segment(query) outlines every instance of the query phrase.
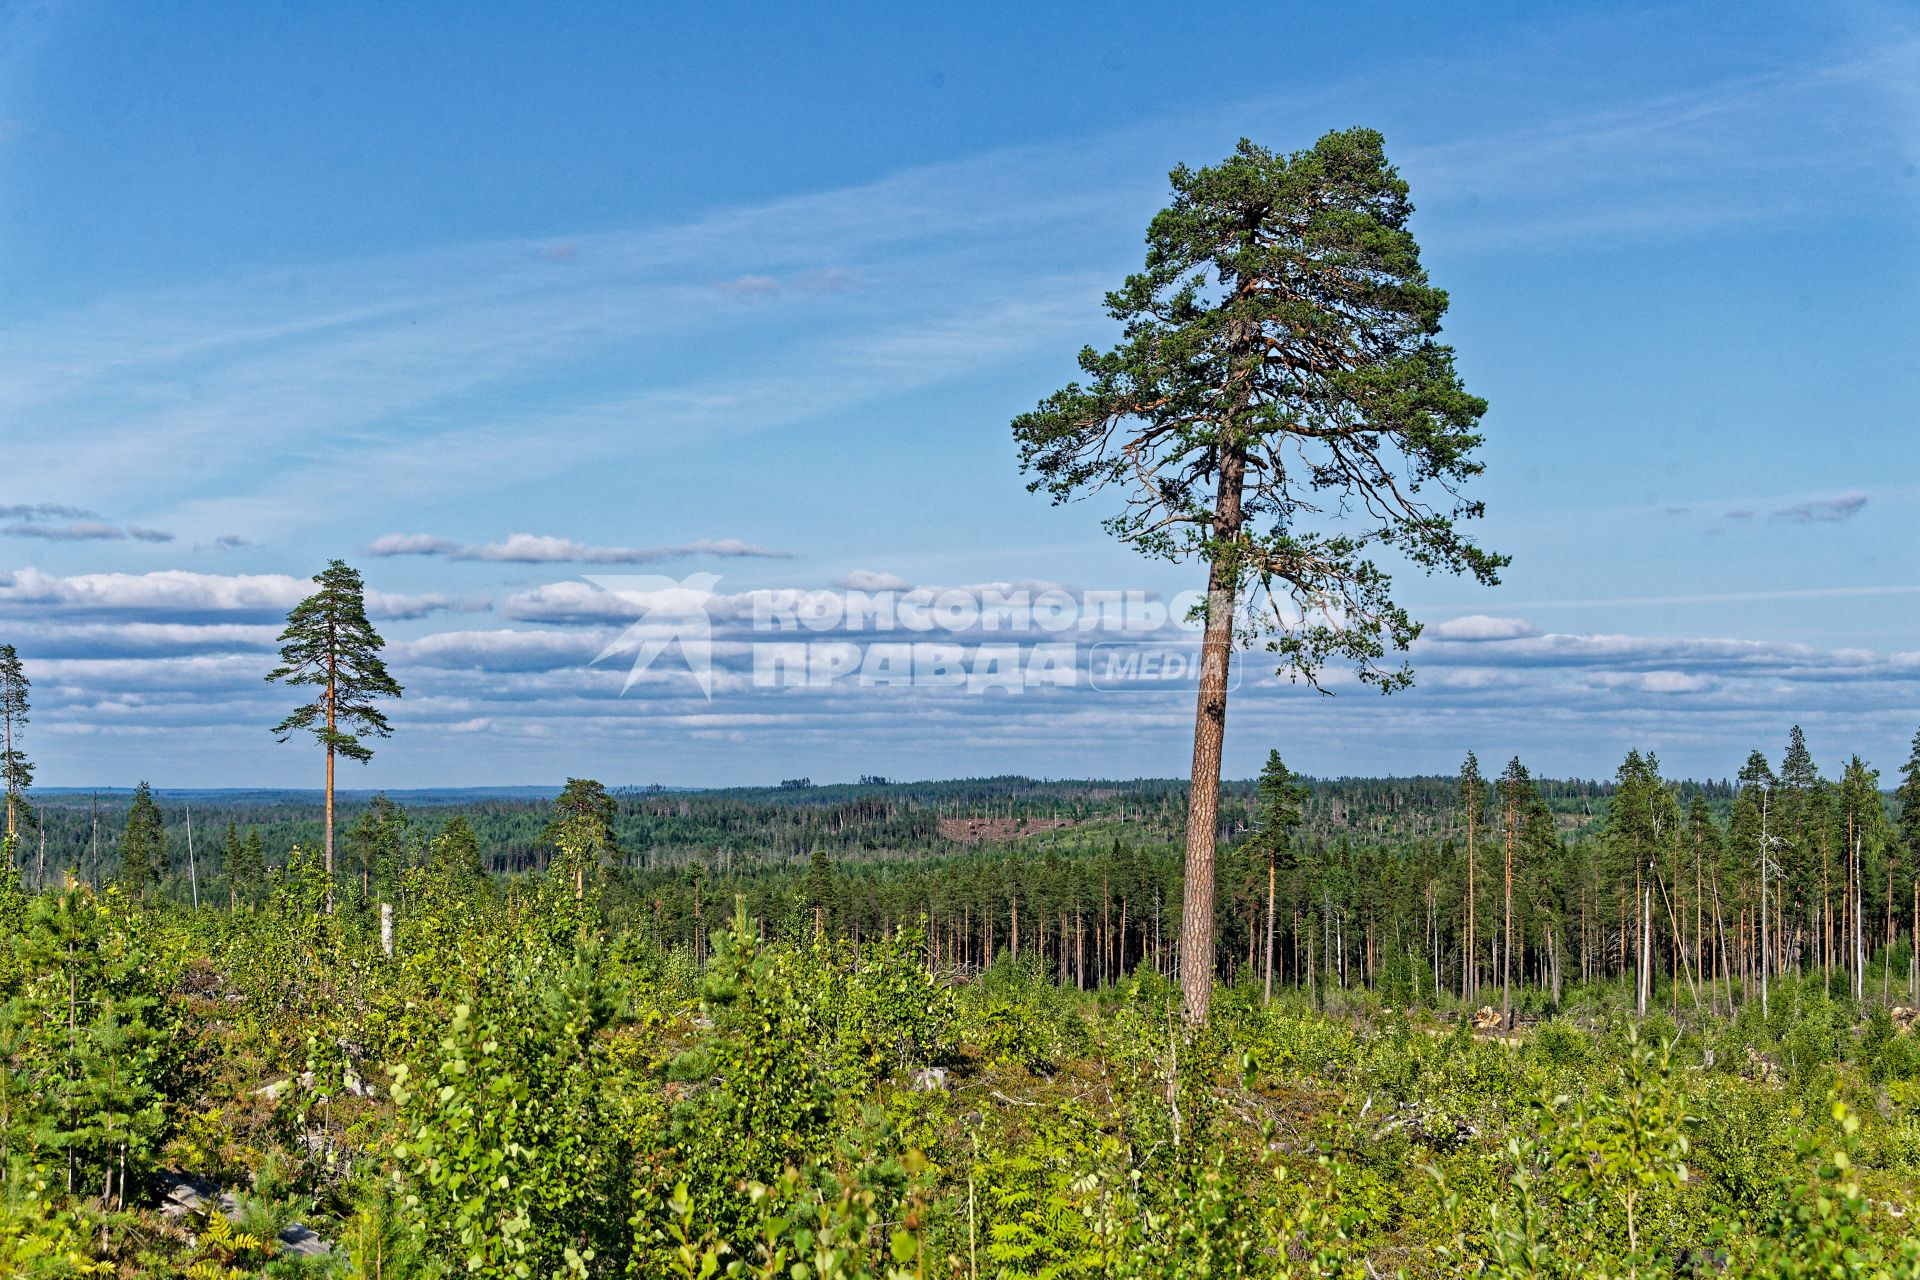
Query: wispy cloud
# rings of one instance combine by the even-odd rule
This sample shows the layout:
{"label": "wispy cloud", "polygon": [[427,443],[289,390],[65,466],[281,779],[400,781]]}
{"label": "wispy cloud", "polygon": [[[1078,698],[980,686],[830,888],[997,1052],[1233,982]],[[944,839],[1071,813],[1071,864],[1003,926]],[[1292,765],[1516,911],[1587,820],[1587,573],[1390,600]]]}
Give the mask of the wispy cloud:
{"label": "wispy cloud", "polygon": [[[1370,89],[1362,77],[1343,87],[908,169],[856,186],[713,212],[677,225],[463,244],[407,256],[317,264],[171,291],[127,294],[0,328],[0,416],[17,466],[93,495],[166,504],[176,527],[235,528],[270,537],[318,513],[370,512],[396,497],[477,496],[702,440],[710,444],[835,414],[1085,342],[1102,292],[1134,252],[1140,221],[1165,195],[1158,157],[1190,156],[1194,140],[1313,112],[1343,117]],[[1426,201],[1429,228],[1453,244],[1565,243],[1579,218],[1606,217],[1625,235],[1660,236],[1726,219],[1769,215],[1749,186],[1793,202],[1836,201],[1885,157],[1850,122],[1920,59],[1911,40],[1856,56],[1708,85],[1683,98],[1661,94],[1602,113],[1569,113],[1523,130],[1479,130],[1398,152]],[[342,469],[310,448],[315,439],[352,439],[359,466]],[[730,365],[723,352],[753,349],[751,368]]]}
{"label": "wispy cloud", "polygon": [[[1644,97],[1416,148],[1401,161],[1428,209],[1441,215],[1432,225],[1451,246],[1484,248],[1564,245],[1569,240],[1673,239],[1720,227],[1837,211],[1866,192],[1893,199],[1904,198],[1886,179],[1911,164],[1912,136],[1899,129],[1861,129],[1860,119],[1913,117],[1910,84],[1920,71],[1920,39],[1901,27],[1871,46]],[[1468,210],[1470,219],[1445,216]]]}
{"label": "wispy cloud", "polygon": [[1870,496],[1864,492],[1852,491],[1829,498],[1809,500],[1774,509],[1769,514],[1772,519],[1800,523],[1818,523],[1846,521],[1859,514],[1867,505]]}
{"label": "wispy cloud", "polygon": [[120,526],[98,521],[82,521],[65,524],[51,524],[36,522],[18,522],[0,527],[0,535],[54,541],[135,541],[151,543],[166,543],[174,540],[174,535],[168,532],[137,526]]}
{"label": "wispy cloud", "polygon": [[[274,532],[306,512],[500,488],[673,446],[767,430],[965,375],[1080,336],[1108,273],[1033,268],[1070,229],[1113,206],[1116,177],[1150,194],[1159,176],[1117,163],[1123,147],[1110,140],[1093,147],[1116,162],[1089,176],[1083,156],[1063,167],[1055,148],[1018,150],[917,169],[846,189],[713,213],[687,223],[575,237],[561,260],[546,240],[466,244],[408,257],[311,265],[292,289],[284,272],[163,293],[131,294],[0,330],[0,409],[17,465],[95,493],[171,501],[202,523]],[[309,450],[316,438],[352,438],[359,463],[348,475]],[[777,320],[729,295],[770,289],[784,301]],[[730,366],[724,352],[755,349],[751,372]],[[714,286],[715,264],[735,268],[730,290]],[[91,442],[83,465],[68,444],[77,432]]]}
{"label": "wispy cloud", "polygon": [[98,512],[61,504],[12,504],[0,506],[0,519],[17,520],[70,519],[83,520],[100,519]]}
{"label": "wispy cloud", "polygon": [[1838,523],[1847,521],[1860,514],[1868,506],[1869,494],[1858,489],[1829,496],[1801,498],[1774,504],[1747,503],[1725,510],[1722,518],[1729,521],[1748,522],[1764,518],[1775,521],[1794,523]]}
{"label": "wispy cloud", "polygon": [[0,526],[0,536],[35,539],[58,542],[135,541],[150,543],[165,543],[173,541],[174,535],[168,532],[136,525],[121,525],[108,522],[92,511],[63,504],[15,504],[0,506],[0,518],[11,522]]}
{"label": "wispy cloud", "polygon": [[381,557],[410,556],[435,556],[461,561],[520,564],[578,563],[587,564],[646,564],[697,558],[737,559],[741,558],[788,559],[791,553],[735,539],[701,540],[678,544],[638,547],[596,546],[561,537],[515,533],[498,543],[464,544],[431,535],[395,533],[376,538],[364,548],[369,555]]}
{"label": "wispy cloud", "polygon": [[859,277],[855,271],[837,267],[800,272],[783,278],[762,274],[743,274],[716,283],[714,287],[717,292],[741,302],[763,301],[794,295],[809,296],[834,293],[853,287],[858,283]]}

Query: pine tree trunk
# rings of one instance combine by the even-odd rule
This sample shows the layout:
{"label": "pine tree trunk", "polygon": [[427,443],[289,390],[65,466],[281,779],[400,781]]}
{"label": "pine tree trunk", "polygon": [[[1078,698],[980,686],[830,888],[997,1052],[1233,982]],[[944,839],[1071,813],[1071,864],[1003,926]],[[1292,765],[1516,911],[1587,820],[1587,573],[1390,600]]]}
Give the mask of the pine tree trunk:
{"label": "pine tree trunk", "polygon": [[[1209,1018],[1214,961],[1215,863],[1217,816],[1238,568],[1215,559],[1210,564],[1201,670],[1197,697],[1185,858],[1185,877],[1180,938],[1180,979],[1187,1020],[1198,1025]],[[1241,502],[1246,457],[1238,443],[1228,442],[1222,450],[1212,531],[1215,540],[1226,542],[1238,537],[1242,523]]]}
{"label": "pine tree trunk", "polygon": [[1263,1003],[1270,1003],[1272,996],[1275,929],[1275,896],[1276,878],[1275,855],[1269,850],[1269,876],[1266,921],[1265,956],[1265,969]]}
{"label": "pine tree trunk", "polygon": [[333,626],[329,624],[328,676],[326,690],[326,724],[329,737],[326,754],[324,842],[324,867],[326,879],[326,910],[330,916],[334,909],[334,818],[335,750],[332,739],[336,731],[335,700],[336,661],[334,653]]}
{"label": "pine tree trunk", "polygon": [[[16,801],[12,760],[12,743],[13,719],[10,709],[5,716],[5,741],[4,748],[6,752],[6,835],[10,840],[16,833]],[[1,697],[5,691],[0,691]]]}
{"label": "pine tree trunk", "polygon": [[1017,894],[1017,885],[1010,891],[1010,938],[1011,958],[1016,964],[1019,960],[1020,944],[1018,901]]}
{"label": "pine tree trunk", "polygon": [[1503,1022],[1510,1031],[1513,1025],[1511,998],[1511,974],[1513,942],[1513,920],[1512,903],[1514,830],[1519,818],[1510,803],[1505,843],[1504,890],[1503,908],[1504,926],[1501,973],[1502,981],[1502,1008]]}
{"label": "pine tree trunk", "polygon": [[1476,992],[1475,899],[1475,815],[1470,805],[1467,816],[1467,855],[1465,937],[1462,965],[1462,1000],[1470,1004]]}

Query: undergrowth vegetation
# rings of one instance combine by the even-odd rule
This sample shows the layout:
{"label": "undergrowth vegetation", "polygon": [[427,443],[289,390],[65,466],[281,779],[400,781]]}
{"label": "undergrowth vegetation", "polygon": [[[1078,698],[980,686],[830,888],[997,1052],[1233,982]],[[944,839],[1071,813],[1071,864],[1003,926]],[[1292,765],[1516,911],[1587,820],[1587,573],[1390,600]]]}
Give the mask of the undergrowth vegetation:
{"label": "undergrowth vegetation", "polygon": [[[741,909],[694,955],[608,923],[594,892],[557,875],[498,884],[442,867],[409,870],[391,955],[383,951],[374,907],[346,896],[332,914],[312,859],[295,857],[260,907],[196,912],[79,886],[33,896],[0,884],[0,1118],[0,1274],[31,1276],[938,1277],[1920,1275],[1920,1248],[1904,1230],[1920,1187],[1920,1047],[1887,1017],[1791,976],[1731,1019],[1633,1019],[1618,986],[1570,989],[1544,1018],[1507,1036],[1476,1033],[1457,1008],[1388,1004],[1376,993],[1222,987],[1206,1028],[1186,1027],[1174,985],[1148,968],[1086,993],[1006,958],[964,982],[931,968],[925,937],[910,928],[854,941],[797,927],[768,934]],[[183,1180],[205,1189],[198,1204],[181,1206]]]}

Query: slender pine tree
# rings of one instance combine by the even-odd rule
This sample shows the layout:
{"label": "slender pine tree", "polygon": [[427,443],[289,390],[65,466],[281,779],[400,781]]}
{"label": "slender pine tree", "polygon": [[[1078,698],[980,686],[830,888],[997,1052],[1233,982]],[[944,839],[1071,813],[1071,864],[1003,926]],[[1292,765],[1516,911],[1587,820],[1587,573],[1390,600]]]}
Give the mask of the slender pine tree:
{"label": "slender pine tree", "polygon": [[4,782],[6,801],[6,834],[11,837],[17,834],[26,791],[31,787],[34,767],[20,746],[22,731],[30,716],[30,683],[14,645],[0,645],[0,722],[4,727],[4,736],[0,740],[0,781]]}
{"label": "slender pine tree", "polygon": [[309,731],[326,749],[324,867],[327,880],[327,911],[333,910],[335,756],[340,755],[363,763],[371,759],[372,749],[360,740],[363,733],[387,738],[392,732],[385,715],[374,704],[375,698],[399,698],[404,690],[389,674],[379,654],[385,643],[367,619],[362,576],[338,559],[312,579],[320,588],[293,609],[281,637],[281,664],[265,678],[317,690],[316,698],[296,708],[273,731],[283,743],[295,732]]}

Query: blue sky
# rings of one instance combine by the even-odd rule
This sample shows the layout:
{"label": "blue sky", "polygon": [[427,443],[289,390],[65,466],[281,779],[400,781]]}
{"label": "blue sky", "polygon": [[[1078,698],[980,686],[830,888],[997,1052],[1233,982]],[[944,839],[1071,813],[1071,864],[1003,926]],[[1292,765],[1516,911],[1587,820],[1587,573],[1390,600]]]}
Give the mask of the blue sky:
{"label": "blue sky", "polygon": [[564,606],[596,571],[721,575],[717,590],[1037,583],[1174,592],[1196,585],[1196,569],[1147,563],[1103,538],[1093,507],[1054,508],[1024,492],[1006,423],[1070,376],[1077,348],[1112,336],[1099,297],[1135,265],[1170,166],[1219,160],[1240,136],[1290,150],[1337,126],[1374,125],[1413,188],[1429,271],[1455,299],[1447,328],[1470,388],[1488,398],[1484,540],[1516,558],[1501,588],[1404,578],[1401,593],[1429,623],[1410,694],[1319,696],[1250,670],[1230,712],[1228,771],[1250,774],[1271,745],[1314,774],[1407,772],[1520,753],[1544,773],[1604,774],[1635,744],[1682,773],[1724,775],[1799,720],[1824,764],[1856,751],[1890,771],[1920,720],[1920,445],[1920,23],[1898,5],[1740,6],[1222,6],[1182,23],[1161,6],[969,6],[946,14],[731,6],[108,5],[0,4],[0,632],[26,656],[38,695],[30,745],[45,784],[296,785],[314,777],[313,752],[267,736],[287,698],[260,680],[298,581],[338,555],[365,571],[408,698],[361,786],[539,783],[575,774],[682,785],[885,774],[1169,775],[1185,769],[1191,708],[1179,692],[983,697],[942,689],[700,690],[665,663],[621,697],[621,663],[588,664],[624,619]]}

